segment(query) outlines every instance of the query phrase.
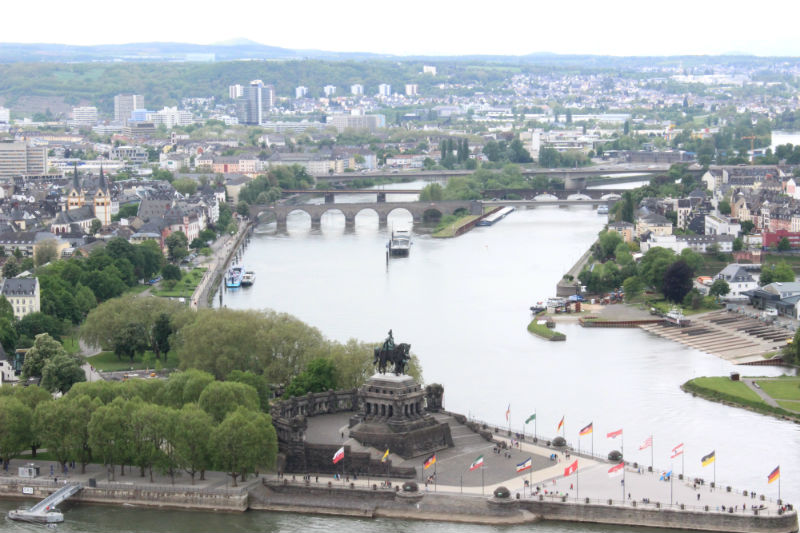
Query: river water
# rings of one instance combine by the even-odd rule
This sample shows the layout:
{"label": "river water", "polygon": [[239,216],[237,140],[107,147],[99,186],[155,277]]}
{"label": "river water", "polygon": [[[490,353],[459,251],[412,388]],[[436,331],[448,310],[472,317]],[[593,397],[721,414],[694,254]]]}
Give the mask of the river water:
{"label": "river water", "polygon": [[[578,428],[594,422],[593,443],[585,436],[580,446],[604,453],[614,448],[604,435],[622,427],[626,459],[650,464],[650,450],[637,450],[648,435],[653,435],[655,466],[681,471],[681,462],[669,463],[672,446],[685,442],[685,473],[712,479],[712,467],[701,468],[700,457],[715,449],[717,482],[777,496],[777,484],[766,485],[767,474],[780,463],[783,498],[800,503],[800,426],[700,399],[681,392],[678,385],[695,376],[726,375],[736,367],[722,360],[635,329],[583,329],[576,325],[558,324],[568,341],[554,344],[528,334],[529,305],[554,294],[556,281],[583,254],[603,225],[603,217],[586,207],[564,209],[545,207],[516,211],[492,227],[476,229],[456,239],[433,239],[425,228],[416,228],[410,257],[385,260],[388,229],[379,229],[376,213],[365,211],[357,217],[355,230],[345,231],[343,214],[325,214],[320,230],[311,231],[309,218],[300,212],[289,216],[288,235],[275,235],[274,225],[259,227],[243,254],[243,264],[258,275],[254,287],[223,292],[223,305],[236,309],[270,308],[291,313],[322,331],[327,337],[345,342],[349,337],[380,343],[391,327],[397,342],[409,342],[422,363],[425,383],[443,383],[445,408],[504,426],[509,405],[512,427],[521,429],[525,419],[536,411],[538,434],[554,437],[558,421],[564,416],[567,440],[576,445]],[[67,513],[63,531],[332,531],[343,529],[356,533],[385,529],[395,532],[508,531],[633,531],[622,527],[545,523],[529,527],[503,528],[397,521],[372,521],[262,513],[238,515],[75,506]],[[748,375],[777,375],[782,371],[772,367],[735,368]],[[397,227],[411,222],[408,212],[390,214],[389,224]],[[364,201],[364,197],[337,197],[337,202]],[[389,195],[388,202],[411,198]],[[12,525],[8,529],[27,530],[30,526]]]}

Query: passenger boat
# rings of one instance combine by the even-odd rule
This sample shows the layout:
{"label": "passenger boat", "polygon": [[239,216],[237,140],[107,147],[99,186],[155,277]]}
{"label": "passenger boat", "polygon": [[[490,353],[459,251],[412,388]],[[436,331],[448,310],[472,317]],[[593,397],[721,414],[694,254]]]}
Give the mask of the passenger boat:
{"label": "passenger boat", "polygon": [[494,213],[483,218],[476,223],[477,226],[490,226],[501,220],[506,216],[515,210],[515,208],[507,206],[499,210]]}
{"label": "passenger boat", "polygon": [[390,256],[399,256],[403,257],[409,255],[411,243],[411,239],[410,230],[393,230],[392,233],[391,238],[387,245]]}
{"label": "passenger boat", "polygon": [[687,322],[681,310],[677,307],[673,307],[669,312],[664,315],[665,322],[681,327],[680,326],[686,325]]}
{"label": "passenger boat", "polygon": [[599,205],[597,210],[597,214],[603,214],[607,215],[609,213],[609,209],[607,204],[602,204],[600,205]]}
{"label": "passenger boat", "polygon": [[241,286],[250,286],[254,284],[255,278],[255,272],[253,271],[246,271],[243,275],[241,281]]}
{"label": "passenger boat", "polygon": [[243,274],[244,274],[244,267],[240,266],[232,266],[228,271],[226,275],[226,287],[231,288],[237,288],[241,286]]}
{"label": "passenger boat", "polygon": [[19,509],[9,511],[7,515],[9,519],[19,521],[34,523],[41,523],[52,524],[64,522],[64,517],[62,513],[55,508],[51,508],[41,512],[32,512],[27,508],[21,508]]}

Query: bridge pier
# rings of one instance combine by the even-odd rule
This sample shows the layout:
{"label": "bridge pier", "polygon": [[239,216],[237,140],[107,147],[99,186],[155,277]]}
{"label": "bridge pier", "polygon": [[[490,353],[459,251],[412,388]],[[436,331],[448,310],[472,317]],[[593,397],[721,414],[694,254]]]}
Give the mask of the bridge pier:
{"label": "bridge pier", "polygon": [[311,220],[311,229],[313,230],[317,230],[321,229],[321,216],[317,216],[319,217],[312,217]]}
{"label": "bridge pier", "polygon": [[377,203],[385,203],[386,201],[386,193],[384,192],[379,192],[377,195]]}
{"label": "bridge pier", "polygon": [[335,197],[334,193],[326,193],[324,196],[324,203],[327,204],[331,204],[335,203]]}
{"label": "bridge pier", "polygon": [[286,233],[288,232],[287,225],[287,217],[283,216],[285,217],[278,217],[276,220],[276,229],[278,233]]}
{"label": "bridge pier", "polygon": [[351,229],[355,228],[355,215],[350,216],[346,215],[345,216],[345,228],[347,229]]}
{"label": "bridge pier", "polygon": [[379,214],[379,229],[382,228],[386,228],[388,224],[388,214],[380,213]]}

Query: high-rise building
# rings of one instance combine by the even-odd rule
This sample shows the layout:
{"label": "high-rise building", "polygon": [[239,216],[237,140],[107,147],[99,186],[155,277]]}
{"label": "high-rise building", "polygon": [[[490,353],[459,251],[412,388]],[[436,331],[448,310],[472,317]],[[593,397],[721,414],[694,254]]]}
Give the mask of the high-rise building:
{"label": "high-rise building", "polygon": [[9,124],[10,122],[10,110],[6,108],[2,107],[0,107],[0,123]]}
{"label": "high-rise building", "polygon": [[85,107],[75,107],[72,109],[73,123],[78,126],[90,126],[95,125],[98,121],[98,112],[96,107],[90,106]]}
{"label": "high-rise building", "polygon": [[358,114],[339,114],[328,117],[327,123],[336,128],[339,134],[347,129],[366,129],[373,132],[380,128],[386,128],[385,115],[379,114],[364,115]]}
{"label": "high-rise building", "polygon": [[378,91],[378,95],[381,96],[387,97],[391,95],[391,85],[387,84],[380,84],[379,87]]}
{"label": "high-rise building", "polygon": [[272,107],[274,107],[274,88],[269,85],[264,85],[261,80],[252,80],[248,86],[243,88],[243,93],[241,97],[236,100],[237,108],[237,114],[240,123],[247,124],[260,124],[265,121]]}
{"label": "high-rise building", "polygon": [[157,112],[148,112],[146,115],[146,120],[153,123],[157,127],[163,124],[166,128],[171,129],[176,126],[186,126],[193,123],[193,117],[191,112],[184,110],[180,110],[175,107],[164,107],[163,109]]}
{"label": "high-rise building", "polygon": [[0,178],[9,177],[31,175],[45,175],[47,168],[47,151],[45,147],[36,147],[27,145],[25,142],[6,142],[0,142]]}
{"label": "high-rise building", "polygon": [[350,91],[352,95],[359,96],[364,94],[364,89],[363,85],[359,84],[355,84],[350,86]]}
{"label": "high-rise building", "polygon": [[122,94],[114,96],[114,121],[126,125],[130,117],[132,112],[137,109],[145,109],[144,99],[143,95],[127,94]]}
{"label": "high-rise building", "polygon": [[336,87],[332,85],[325,85],[323,89],[325,97],[329,97],[333,96],[336,92]]}
{"label": "high-rise building", "polygon": [[297,86],[295,90],[295,97],[296,99],[300,99],[306,97],[308,93],[308,88],[304,86]]}
{"label": "high-rise building", "polygon": [[434,76],[436,76],[437,72],[437,67],[435,66],[424,65],[423,68],[423,74],[428,74]]}
{"label": "high-rise building", "polygon": [[416,84],[406,84],[405,87],[405,92],[406,96],[414,96],[418,95],[418,85]]}
{"label": "high-rise building", "polygon": [[244,89],[242,85],[237,84],[235,85],[229,85],[229,98],[233,100],[240,98],[243,94],[243,89]]}

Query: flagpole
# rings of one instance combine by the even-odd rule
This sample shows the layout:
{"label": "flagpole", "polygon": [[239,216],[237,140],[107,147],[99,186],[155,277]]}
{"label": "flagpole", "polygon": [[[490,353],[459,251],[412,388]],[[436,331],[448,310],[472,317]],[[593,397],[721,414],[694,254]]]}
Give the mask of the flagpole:
{"label": "flagpole", "polygon": [[682,453],[682,469],[681,476],[684,477],[685,477],[684,473],[685,459],[685,448],[684,451]]}
{"label": "flagpole", "polygon": [[[576,465],[576,500],[579,500],[579,471],[578,464],[577,464]],[[576,459],[576,464],[577,462],[577,460]]]}
{"label": "flagpole", "polygon": [[591,440],[591,452],[593,457],[594,457],[593,448],[593,429],[592,427]]}
{"label": "flagpole", "polygon": [[654,450],[654,446],[652,440],[652,433],[651,436],[651,469],[652,469],[654,465],[653,454]]}
{"label": "flagpole", "polygon": [[626,489],[625,484],[626,486],[625,479],[626,479],[625,464],[624,457],[623,459],[623,469],[622,467],[623,472],[622,493],[622,499],[623,507],[625,504],[625,491]]}
{"label": "flagpole", "polygon": [[534,440],[536,440],[537,436],[537,418],[539,417],[536,417],[536,410],[535,408],[534,417],[535,415],[534,421],[535,425],[534,430]]}
{"label": "flagpole", "polygon": [[434,491],[437,492],[438,485],[437,472],[437,462],[434,462]]}
{"label": "flagpole", "polygon": [[483,469],[484,471],[484,465],[481,465],[480,470],[481,468],[482,486],[482,495],[484,495],[484,474]]}
{"label": "flagpole", "polygon": [[714,452],[714,469],[713,473],[714,477],[714,484],[716,487],[716,461],[715,450]]}
{"label": "flagpole", "polygon": [[673,504],[673,479],[672,481],[673,475],[673,470],[674,470],[672,462],[671,461],[670,472],[670,506],[674,505]]}

